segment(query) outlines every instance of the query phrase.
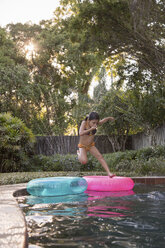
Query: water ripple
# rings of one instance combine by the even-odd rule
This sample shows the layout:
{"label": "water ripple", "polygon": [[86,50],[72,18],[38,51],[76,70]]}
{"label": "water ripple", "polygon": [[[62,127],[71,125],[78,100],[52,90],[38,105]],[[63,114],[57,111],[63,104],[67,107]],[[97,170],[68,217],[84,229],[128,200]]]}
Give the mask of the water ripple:
{"label": "water ripple", "polygon": [[87,192],[83,194],[72,196],[58,197],[54,198],[50,197],[46,199],[33,197],[29,196],[20,202],[20,206],[25,212],[28,225],[29,238],[30,244],[29,248],[48,247],[79,247],[84,248],[88,247],[97,248],[101,247],[122,248],[163,248],[165,243],[165,237],[164,233],[165,227],[165,193],[163,188],[146,187],[142,185],[135,188],[134,192]]}

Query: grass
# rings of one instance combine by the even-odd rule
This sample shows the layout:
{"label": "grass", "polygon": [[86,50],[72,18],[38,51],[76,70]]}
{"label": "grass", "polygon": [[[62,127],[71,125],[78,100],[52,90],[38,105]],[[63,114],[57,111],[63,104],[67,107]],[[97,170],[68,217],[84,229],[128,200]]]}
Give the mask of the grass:
{"label": "grass", "polygon": [[[96,172],[76,172],[62,172],[64,171],[57,172],[51,171],[53,172],[22,172],[4,173],[0,173],[0,185],[14,184],[25,183],[26,183],[31,180],[37,178],[47,177],[72,176],[77,176],[94,175],[99,175],[102,173]],[[104,173],[103,174],[104,176]]]}
{"label": "grass", "polygon": [[[22,172],[4,173],[0,173],[0,185],[6,185],[13,184],[26,183],[33,179],[37,178],[50,177],[69,176],[79,176],[96,175],[106,175],[106,173],[104,172],[93,171],[81,172],[70,172],[72,171],[66,172],[61,171],[59,172],[55,172],[51,171],[53,172]],[[133,177],[138,176],[138,175],[132,172],[128,173],[129,172],[122,172],[118,173],[114,173],[118,176],[124,176]]]}

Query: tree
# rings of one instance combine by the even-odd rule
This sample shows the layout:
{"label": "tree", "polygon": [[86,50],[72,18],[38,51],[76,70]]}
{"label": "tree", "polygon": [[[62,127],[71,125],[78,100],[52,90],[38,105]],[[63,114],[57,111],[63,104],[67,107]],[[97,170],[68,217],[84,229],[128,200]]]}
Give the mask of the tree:
{"label": "tree", "polygon": [[[143,96],[143,91],[148,85],[147,80],[139,81],[143,78],[139,75],[148,73],[152,75],[148,81],[152,82],[154,88],[160,79],[164,77],[164,47],[163,43],[164,19],[164,8],[163,1],[119,1],[113,1],[108,0],[98,1],[90,1],[66,0],[61,2],[63,6],[57,10],[55,17],[55,22],[52,22],[51,31],[51,38],[49,41],[49,47],[53,55],[57,60],[62,69],[65,76],[75,84],[75,89],[82,94],[87,94],[91,80],[103,63],[110,60],[113,56],[118,56],[118,69],[120,80],[117,84],[119,85],[122,79],[129,86],[133,73],[134,77],[133,83],[137,86],[132,99],[136,97],[136,91],[140,86],[141,90],[138,92]],[[121,75],[120,70],[124,67],[131,72],[127,75]],[[131,103],[135,112],[135,101]],[[58,41],[58,51],[53,44],[57,44]],[[140,119],[145,116],[140,114]],[[132,59],[135,63],[132,67]],[[130,116],[130,112],[126,114]],[[138,108],[137,113],[140,113]],[[123,99],[127,102],[129,100]]]}
{"label": "tree", "polygon": [[139,116],[133,104],[131,99],[132,95],[131,91],[125,92],[120,90],[110,89],[106,94],[106,95],[102,97],[100,102],[95,107],[101,118],[112,116],[115,118],[115,122],[108,122],[101,126],[100,131],[102,133],[108,136],[108,138],[112,146],[114,152],[119,151],[124,151],[125,149],[125,145],[129,134],[132,134],[132,132],[137,132],[141,127],[141,115]]}
{"label": "tree", "polygon": [[[154,97],[158,97],[163,107],[163,101],[159,92],[163,92],[164,78],[164,9],[163,0],[158,1],[154,0],[149,1],[145,0],[134,1],[124,0],[92,0],[94,1],[87,0],[83,1],[77,0],[61,0],[61,6],[55,12],[54,19],[43,21],[38,25],[26,24],[9,24],[7,28],[13,40],[5,38],[8,44],[12,42],[12,47],[10,53],[15,56],[13,52],[16,48],[23,52],[24,46],[29,42],[34,42],[36,46],[35,56],[32,55],[30,59],[26,60],[26,53],[22,56],[13,57],[9,56],[4,58],[18,64],[21,71],[24,65],[24,70],[28,67],[30,78],[25,80],[26,86],[31,94],[28,95],[28,101],[19,100],[17,107],[21,105],[26,106],[26,110],[30,125],[35,131],[35,133],[56,134],[63,134],[67,128],[67,124],[71,121],[71,111],[75,105],[79,106],[81,99],[75,99],[87,95],[92,80],[103,64],[112,71],[112,60],[116,67],[120,78],[117,83],[113,82],[114,89],[120,88],[123,82],[126,84],[128,90],[134,89],[134,99],[138,93],[142,99],[144,96],[144,90],[149,89],[148,84],[152,81],[152,88],[156,89]],[[148,80],[145,79],[147,72],[150,76]],[[19,93],[19,87],[17,87],[17,93]],[[134,66],[130,63],[134,61]],[[145,93],[148,97],[150,93]],[[17,111],[20,115],[22,111]],[[26,115],[22,117],[26,119]]]}
{"label": "tree", "polygon": [[40,49],[38,41],[38,38],[42,30],[42,25],[33,24],[29,22],[24,24],[20,23],[13,24],[9,24],[6,26],[6,30],[10,33],[11,38],[16,45],[16,46],[22,54],[26,57],[26,47],[31,41],[34,45],[35,43],[35,54]]}
{"label": "tree", "polygon": [[126,91],[132,91],[132,103],[138,114],[141,115],[142,121],[142,129],[145,131],[153,130],[159,126],[163,125],[165,120],[165,109],[164,111],[165,100],[164,96],[165,92],[165,83],[164,79],[159,77],[148,70],[141,70],[135,63],[129,64],[125,61],[125,63],[118,68],[118,72],[120,77],[121,78],[117,81],[116,86],[118,89],[122,87],[124,81],[127,81],[125,88]]}
{"label": "tree", "polygon": [[71,113],[74,121],[72,122],[76,125],[77,129],[77,134],[79,134],[79,130],[81,123],[88,115],[93,109],[93,105],[94,105],[93,101],[88,95],[80,94],[80,92],[77,96],[77,99],[76,104],[73,108]]}
{"label": "tree", "polygon": [[27,67],[25,63],[25,59],[21,56],[17,48],[11,38],[4,29],[0,29],[0,112],[6,112],[10,111],[14,115],[24,119],[25,115],[28,121],[29,117],[28,104],[31,100],[32,90],[31,84],[29,82],[29,72]]}
{"label": "tree", "polygon": [[86,54],[90,52],[94,54],[97,54],[104,59],[116,54],[124,53],[134,58],[143,69],[149,69],[159,76],[164,76],[165,57],[164,44],[164,5],[163,0],[158,1],[154,0],[149,1],[145,0],[133,1],[123,0],[125,1],[111,0],[104,0],[100,1],[96,0],[92,1],[88,0],[84,1],[74,0],[64,0],[60,2],[67,8],[70,9],[70,15],[64,23],[70,33],[70,38],[75,43],[79,43],[79,49],[81,53]]}
{"label": "tree", "polygon": [[98,87],[97,85],[94,89],[93,97],[94,101],[98,103],[99,101],[100,103],[101,98],[105,95],[107,91],[106,86],[106,72],[105,67],[101,67],[100,72],[98,76]]}
{"label": "tree", "polygon": [[[50,49],[48,40],[50,36],[50,25],[46,22],[42,22],[41,27],[40,25],[24,24],[12,24],[8,25],[8,29],[17,48],[23,55],[30,75],[27,82],[27,80],[22,83],[21,87],[25,86],[26,83],[26,88],[29,86],[32,91],[27,93],[30,95],[23,94],[26,99],[26,104],[24,101],[24,108],[27,106],[25,110],[26,115],[23,115],[24,111],[20,107],[21,113],[17,111],[13,113],[22,118],[27,124],[27,117],[28,119],[28,126],[33,130],[35,134],[63,134],[67,127],[69,119],[66,114],[72,106],[73,102],[69,100],[69,95],[71,94],[71,90],[69,84],[70,83],[64,75],[55,67],[54,60],[52,57],[52,52]],[[32,51],[30,58],[26,58],[26,45],[30,42],[34,42],[36,51]],[[17,86],[16,92],[20,93],[20,88]],[[16,103],[20,106],[21,103],[15,98]],[[12,111],[13,111],[10,103],[10,109],[6,109]],[[49,33],[47,30],[47,25],[49,28]],[[27,116],[29,112],[30,116]]]}

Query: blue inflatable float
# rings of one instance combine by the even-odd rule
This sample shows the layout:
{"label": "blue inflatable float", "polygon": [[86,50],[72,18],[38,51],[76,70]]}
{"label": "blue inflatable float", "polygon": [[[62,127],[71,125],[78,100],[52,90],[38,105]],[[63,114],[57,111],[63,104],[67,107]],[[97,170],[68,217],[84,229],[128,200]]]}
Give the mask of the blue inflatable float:
{"label": "blue inflatable float", "polygon": [[27,185],[27,190],[29,194],[36,196],[55,196],[66,195],[79,194],[84,192],[87,188],[87,183],[85,179],[80,177],[50,177],[46,178],[40,178],[29,181],[29,182]]}

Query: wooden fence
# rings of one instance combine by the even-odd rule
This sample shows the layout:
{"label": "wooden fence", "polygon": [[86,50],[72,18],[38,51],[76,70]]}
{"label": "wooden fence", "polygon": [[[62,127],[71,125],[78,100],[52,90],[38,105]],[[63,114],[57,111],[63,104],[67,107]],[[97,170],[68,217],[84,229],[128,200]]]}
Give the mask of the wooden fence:
{"label": "wooden fence", "polygon": [[[79,141],[79,137],[77,136],[39,136],[35,138],[37,141],[35,145],[35,153],[38,154],[42,154],[48,156],[56,154],[68,154],[68,153],[72,154],[76,154],[78,149],[77,146]],[[102,154],[103,153],[109,153],[113,152],[113,150],[111,144],[108,139],[107,136],[103,135],[98,135],[100,136],[95,136],[95,142],[96,146]],[[131,148],[131,142],[130,144],[131,139],[129,138],[126,145],[126,148],[129,149]]]}
{"label": "wooden fence", "polygon": [[147,133],[139,133],[135,135],[132,135],[131,141],[132,147],[133,150],[137,150],[142,148],[147,147],[159,145],[165,145],[165,125],[161,126],[163,127],[158,127],[157,129],[153,130],[150,132],[146,134]]}
{"label": "wooden fence", "polygon": [[[79,137],[77,136],[39,136],[35,138],[37,141],[35,145],[35,153],[37,154],[41,154],[49,156],[56,154],[68,154],[68,153],[72,154],[76,154],[77,152],[77,146],[79,141]],[[146,147],[157,145],[164,145],[165,143],[165,124],[164,126],[157,128],[155,131],[148,134],[140,133],[128,137],[128,139],[126,143],[126,149],[129,150],[137,150]],[[96,135],[95,138],[96,147],[98,148],[101,153],[111,153],[113,152],[111,144],[108,139],[107,136],[103,135]]]}

